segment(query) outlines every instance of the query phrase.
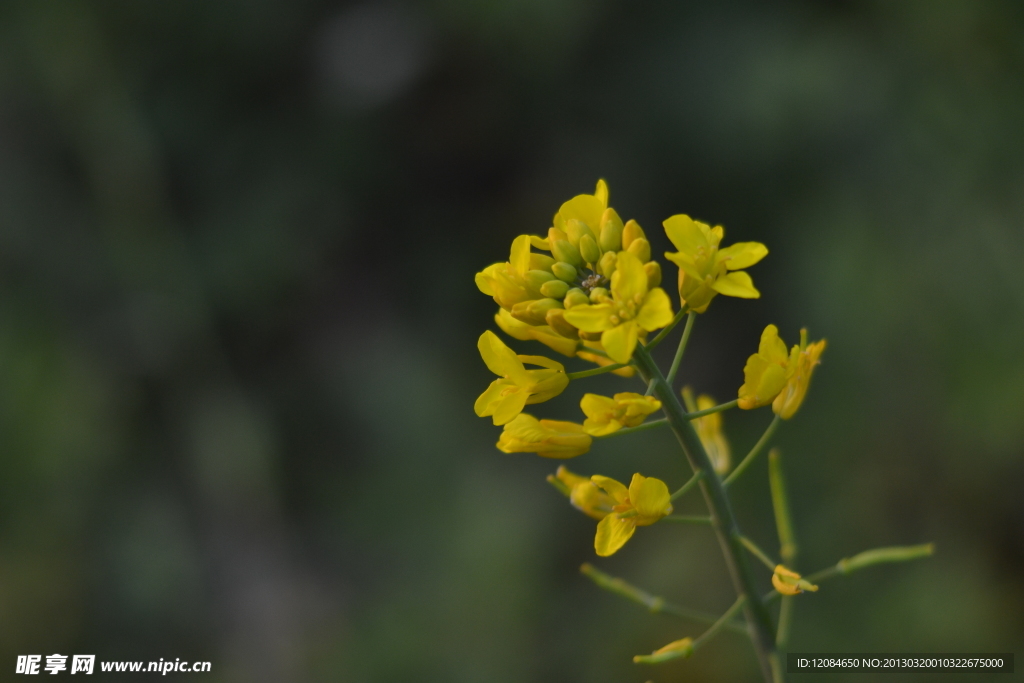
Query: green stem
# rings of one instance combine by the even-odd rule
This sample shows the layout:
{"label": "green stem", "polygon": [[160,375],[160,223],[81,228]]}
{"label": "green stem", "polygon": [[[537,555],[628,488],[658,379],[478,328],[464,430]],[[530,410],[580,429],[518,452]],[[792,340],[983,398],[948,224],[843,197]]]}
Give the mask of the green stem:
{"label": "green stem", "polygon": [[689,657],[699,648],[714,638],[722,628],[729,628],[733,626],[731,620],[744,605],[746,601],[746,596],[741,595],[725,613],[700,636],[691,642],[688,647],[684,647],[650,655],[638,655],[633,658],[634,663],[657,664],[675,659]]}
{"label": "green stem", "polygon": [[762,436],[748,454],[727,478],[723,482],[724,486],[728,487],[745,471],[764,448],[778,427],[781,421],[780,417],[776,415]]}
{"label": "green stem", "polygon": [[704,472],[700,471],[694,474],[686,483],[670,496],[670,500],[676,500],[697,485],[704,475]]}
{"label": "green stem", "polygon": [[780,545],[780,553],[783,563],[789,568],[795,570],[794,563],[798,549],[793,529],[780,452],[776,447],[769,452],[769,481],[774,513]]}
{"label": "green stem", "polygon": [[747,550],[749,551],[771,571],[774,572],[778,563],[775,562],[751,540],[745,536],[741,536],[740,541]]}
{"label": "green stem", "polygon": [[784,648],[788,641],[790,626],[795,605],[795,596],[783,596],[780,609],[776,643],[779,648]]}
{"label": "green stem", "polygon": [[664,418],[644,423],[635,427],[630,427],[622,428],[614,432],[595,438],[605,438],[643,431],[654,428],[668,425],[668,420]]}
{"label": "green stem", "polygon": [[[720,619],[710,614],[669,603],[662,598],[654,596],[647,592],[630,584],[619,578],[613,577],[597,569],[588,563],[581,565],[580,571],[589,578],[599,587],[633,602],[644,606],[653,613],[663,613],[700,623],[713,624],[717,623]],[[747,630],[742,624],[734,623],[727,623],[725,627],[737,633],[746,634]]]}
{"label": "green stem", "polygon": [[655,395],[662,403],[664,411],[693,471],[705,473],[700,485],[712,518],[712,524],[720,543],[737,596],[748,596],[743,605],[752,641],[765,681],[771,683],[779,668],[775,648],[775,629],[770,615],[755,591],[755,582],[740,539],[741,535],[723,484],[715,472],[707,454],[679,399],[645,348],[637,347],[635,354],[638,369],[647,380],[655,383]]}
{"label": "green stem", "polygon": [[654,349],[673,329],[688,311],[685,307],[676,313],[671,322],[664,328],[649,342],[642,347],[648,351],[648,352]]}
{"label": "green stem", "polygon": [[618,363],[588,370],[576,372],[567,373],[567,377],[571,380],[581,379],[587,377],[608,373],[628,366],[628,364]]}
{"label": "green stem", "polygon": [[710,525],[712,522],[711,518],[707,516],[695,516],[673,515],[669,515],[661,519],[661,521],[694,524]]}
{"label": "green stem", "polygon": [[736,407],[738,404],[738,399],[732,401],[714,406],[703,410],[688,413],[688,419],[693,420],[704,416],[723,411]]}
{"label": "green stem", "polygon": [[690,312],[687,317],[687,321],[685,325],[683,333],[674,358],[665,380],[672,386],[682,360],[697,314],[694,312]]}
{"label": "green stem", "polygon": [[[804,577],[808,581],[815,584],[837,576],[843,576],[873,565],[888,563],[905,562],[929,556],[934,553],[934,543],[929,543],[915,546],[885,547],[865,551],[850,558],[844,558],[833,566]],[[773,590],[763,596],[762,601],[771,601],[780,597],[778,592]]]}

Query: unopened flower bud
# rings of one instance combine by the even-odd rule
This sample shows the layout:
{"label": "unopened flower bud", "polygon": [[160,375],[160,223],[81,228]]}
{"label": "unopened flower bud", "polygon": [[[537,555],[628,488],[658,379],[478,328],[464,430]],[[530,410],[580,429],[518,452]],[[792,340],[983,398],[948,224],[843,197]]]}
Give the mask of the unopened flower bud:
{"label": "unopened flower bud", "polygon": [[525,278],[528,284],[535,289],[539,289],[546,283],[550,281],[555,280],[555,276],[551,273],[545,270],[530,270],[526,273]]}
{"label": "unopened flower bud", "polygon": [[628,251],[636,256],[643,263],[650,261],[651,251],[649,242],[644,238],[640,237],[633,240],[630,244]]}
{"label": "unopened flower bud", "polygon": [[555,279],[553,275],[551,280],[545,282],[540,287],[541,294],[549,298],[558,299],[562,299],[570,289],[570,285],[562,280]]}
{"label": "unopened flower bud", "polygon": [[552,253],[557,261],[566,262],[578,267],[582,265],[582,259],[578,249],[567,240],[556,240],[552,242]]}
{"label": "unopened flower bud", "polygon": [[616,269],[617,261],[616,252],[606,251],[602,257],[598,266],[598,272],[609,279]]}
{"label": "unopened flower bud", "polygon": [[601,219],[600,236],[599,244],[602,249],[607,252],[619,251],[622,247],[622,241],[623,223],[615,210],[609,207],[604,212]]}
{"label": "unopened flower bud", "polygon": [[547,238],[549,245],[553,245],[555,241],[560,240],[567,240],[568,238],[565,232],[559,228],[551,227],[548,232],[548,238]]}
{"label": "unopened flower bud", "polygon": [[622,234],[622,249],[628,249],[633,240],[646,237],[642,229],[636,221],[631,219],[624,226]]}
{"label": "unopened flower bud", "polygon": [[662,278],[662,272],[659,262],[655,261],[649,261],[644,264],[644,269],[647,274],[648,280],[648,288],[652,289],[660,285]]}
{"label": "unopened flower bud", "polygon": [[564,319],[564,309],[552,309],[547,311],[545,318],[545,322],[556,332],[564,337],[571,339],[579,339],[579,331]]}
{"label": "unopened flower bud", "polygon": [[578,246],[583,236],[588,235],[596,241],[596,237],[590,228],[583,222],[577,219],[570,219],[566,224],[565,231],[569,242],[575,246]]}
{"label": "unopened flower bud", "polygon": [[556,262],[551,266],[552,273],[559,279],[568,283],[574,282],[577,276],[577,269],[572,265],[565,262]]}
{"label": "unopened flower bud", "polygon": [[563,304],[566,309],[572,308],[574,306],[582,304],[589,304],[590,300],[587,294],[580,288],[572,288],[564,295]]}
{"label": "unopened flower bud", "polygon": [[601,252],[594,238],[590,234],[585,234],[580,238],[579,248],[581,255],[586,263],[597,264],[601,257]]}
{"label": "unopened flower bud", "polygon": [[591,290],[589,298],[591,302],[596,303],[600,303],[610,295],[607,289],[603,287],[596,287]]}
{"label": "unopened flower bud", "polygon": [[580,338],[586,341],[600,342],[602,336],[602,332],[587,332],[580,329],[579,334]]}

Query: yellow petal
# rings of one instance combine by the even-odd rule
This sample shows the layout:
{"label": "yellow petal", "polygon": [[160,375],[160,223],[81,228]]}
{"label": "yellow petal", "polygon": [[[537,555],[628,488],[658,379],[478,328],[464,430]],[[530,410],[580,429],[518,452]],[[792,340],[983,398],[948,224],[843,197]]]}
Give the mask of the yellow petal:
{"label": "yellow petal", "polygon": [[506,345],[492,332],[488,330],[483,333],[478,340],[478,349],[489,370],[498,376],[505,377],[521,369],[525,371],[513,350]]}
{"label": "yellow petal", "polygon": [[656,288],[648,292],[635,319],[638,325],[646,331],[653,331],[664,327],[671,323],[673,316],[671,302],[666,292],[660,288]]}
{"label": "yellow petal", "polygon": [[675,247],[681,252],[687,254],[694,254],[701,248],[710,249],[710,245],[704,232],[700,229],[699,224],[686,214],[672,216],[662,223],[666,234]]}
{"label": "yellow petal", "polygon": [[502,398],[495,409],[493,416],[493,425],[503,425],[511,421],[520,414],[526,404],[530,394],[525,390],[517,387],[512,390]]}
{"label": "yellow petal", "polygon": [[758,353],[770,362],[782,364],[786,364],[789,356],[785,344],[780,338],[778,334],[778,330],[775,325],[770,324],[763,330],[759,344]]}
{"label": "yellow petal", "polygon": [[602,489],[614,499],[618,503],[622,503],[627,500],[630,491],[621,483],[611,478],[600,475],[594,475],[590,478],[598,487]]}
{"label": "yellow petal", "polygon": [[668,488],[664,481],[653,477],[644,477],[638,473],[635,473],[629,488],[630,501],[638,513],[636,520],[637,526],[645,526],[653,523],[671,512],[672,508]]}
{"label": "yellow petal", "polygon": [[610,319],[614,307],[610,304],[584,304],[575,306],[565,311],[564,317],[567,322],[581,330],[595,333],[604,331],[612,326]]}
{"label": "yellow petal", "polygon": [[741,242],[719,250],[718,255],[718,262],[725,262],[727,270],[737,270],[749,267],[760,261],[768,254],[768,250],[762,243],[754,242]]}
{"label": "yellow petal", "polygon": [[589,418],[600,418],[612,413],[615,409],[617,405],[615,400],[609,397],[604,396],[591,393],[585,393],[580,402],[580,406],[585,415]]}
{"label": "yellow petal", "polygon": [[601,340],[602,345],[610,357],[618,363],[629,363],[638,340],[638,327],[635,320],[627,320],[619,325],[605,330],[602,335]]}
{"label": "yellow petal", "polygon": [[599,179],[597,182],[594,196],[604,207],[608,207],[609,195],[609,189],[605,179]]}
{"label": "yellow petal", "polygon": [[611,279],[611,290],[615,301],[620,303],[631,302],[640,303],[647,294],[647,275],[642,262],[633,253],[621,250],[618,254],[616,270]]}
{"label": "yellow petal", "polygon": [[513,241],[511,249],[509,262],[515,272],[523,277],[530,268],[531,240],[530,235],[520,235]]}
{"label": "yellow petal", "polygon": [[474,405],[474,410],[477,416],[482,417],[493,415],[503,395],[503,391],[511,385],[510,381],[504,378],[500,378],[493,381],[483,393],[479,396]]}
{"label": "yellow petal", "polygon": [[582,482],[572,485],[570,495],[570,501],[572,505],[594,519],[601,520],[611,512],[615,502],[588,479]]}
{"label": "yellow petal", "polygon": [[517,355],[517,359],[521,362],[525,364],[537,365],[546,368],[559,371],[564,373],[564,365],[558,362],[543,356],[523,355]]}
{"label": "yellow petal", "polygon": [[744,298],[760,298],[760,292],[753,285],[751,277],[745,272],[741,271],[727,273],[727,274],[716,279],[711,285],[714,290],[723,295]]}
{"label": "yellow petal", "polygon": [[598,555],[604,557],[612,555],[624,545],[634,533],[636,526],[633,518],[620,519],[617,514],[609,514],[603,518],[598,525],[595,537],[595,550]]}

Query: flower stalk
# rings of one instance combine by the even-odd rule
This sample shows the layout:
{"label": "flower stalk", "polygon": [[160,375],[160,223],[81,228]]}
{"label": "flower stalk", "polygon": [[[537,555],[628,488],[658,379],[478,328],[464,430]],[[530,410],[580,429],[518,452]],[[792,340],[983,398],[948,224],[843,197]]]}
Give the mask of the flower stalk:
{"label": "flower stalk", "polygon": [[711,514],[712,524],[720,543],[731,579],[738,596],[749,596],[743,607],[760,668],[766,682],[772,683],[779,668],[775,646],[775,629],[770,616],[762,600],[758,598],[752,572],[745,556],[740,532],[722,481],[714,471],[712,464],[680,401],[645,348],[638,346],[635,355],[639,371],[646,381],[654,383],[654,394],[662,403],[665,414],[693,470],[705,473],[699,484]]}

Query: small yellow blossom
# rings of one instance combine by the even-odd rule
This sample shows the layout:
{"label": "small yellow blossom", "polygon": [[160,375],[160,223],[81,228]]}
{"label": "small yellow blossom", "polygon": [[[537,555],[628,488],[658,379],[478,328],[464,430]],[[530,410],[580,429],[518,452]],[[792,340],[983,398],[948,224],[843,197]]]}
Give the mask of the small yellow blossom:
{"label": "small yellow blossom", "polygon": [[564,317],[568,322],[581,330],[591,333],[601,333],[601,343],[611,358],[620,363],[627,363],[631,358],[641,332],[649,332],[666,326],[671,322],[673,315],[668,295],[660,288],[649,289],[647,275],[641,262],[633,253],[626,251],[617,253],[616,269],[611,278],[611,295],[598,295],[596,303],[577,305],[565,311]]}
{"label": "small yellow blossom", "polygon": [[497,448],[506,453],[533,452],[543,457],[562,459],[572,458],[589,451],[593,439],[583,431],[582,425],[570,422],[550,420],[538,420],[527,413],[521,413],[506,424],[497,444]]}
{"label": "small yellow blossom", "polygon": [[[494,381],[477,399],[474,408],[478,416],[493,416],[494,425],[506,424],[518,415],[525,405],[546,401],[561,393],[568,386],[569,380],[561,364],[541,356],[517,355],[492,332],[486,330],[478,340],[478,349],[487,367],[501,378]],[[525,370],[524,363],[542,366],[540,370]]]}
{"label": "small yellow blossom", "polygon": [[653,477],[647,478],[636,472],[628,488],[621,483],[608,477],[594,475],[591,479],[596,486],[610,496],[615,503],[612,509],[615,514],[606,515],[598,525],[595,540],[595,551],[600,556],[610,556],[623,546],[632,536],[637,526],[645,526],[655,523],[673,511],[667,486],[662,480]]}
{"label": "small yellow blossom", "polygon": [[570,499],[572,505],[594,519],[601,520],[611,512],[616,503],[608,494],[598,488],[589,478],[571,472],[561,465],[554,475],[549,475],[548,480],[557,485]]}
{"label": "small yellow blossom", "polygon": [[797,412],[807,391],[814,368],[820,361],[820,357],[826,346],[825,339],[808,345],[806,329],[801,330],[801,343],[793,346],[787,355],[785,343],[780,339],[776,325],[768,325],[762,333],[758,352],[750,356],[744,368],[744,383],[739,390],[739,408],[752,409],[772,403],[773,411],[783,419],[789,419]]}
{"label": "small yellow blossom", "polygon": [[563,355],[571,357],[576,355],[576,351],[580,344],[578,340],[570,339],[558,334],[550,327],[545,325],[541,326],[530,325],[514,318],[507,310],[500,309],[495,316],[495,322],[506,334],[521,341],[536,340]]}
{"label": "small yellow blossom", "polygon": [[780,594],[792,596],[807,591],[815,592],[820,588],[802,578],[800,574],[788,569],[781,564],[776,566],[772,578],[772,583],[775,588]]}
{"label": "small yellow blossom", "polygon": [[679,251],[664,255],[679,267],[679,296],[692,311],[703,313],[716,294],[745,298],[759,298],[760,294],[754,287],[750,276],[741,270],[758,263],[769,252],[763,244],[755,242],[736,243],[720,250],[719,245],[724,236],[723,226],[711,227],[686,215],[674,215],[663,222],[666,234]]}
{"label": "small yellow blossom", "polygon": [[[726,473],[731,465],[731,451],[727,440],[722,430],[723,418],[721,411],[698,418],[693,421],[695,428],[715,471],[720,475]],[[691,412],[706,410],[717,405],[716,401],[709,395],[701,395],[694,401],[690,388],[685,386],[682,392],[687,409]]]}
{"label": "small yellow blossom", "polygon": [[509,262],[495,263],[476,274],[475,281],[480,291],[493,297],[500,307],[510,311],[517,304],[544,298],[540,290],[544,283],[554,279],[551,269],[555,260],[546,255],[531,252],[531,237],[527,235],[519,235],[512,243]]}
{"label": "small yellow blossom", "polygon": [[693,640],[690,636],[672,642],[656,650],[650,655],[638,655],[633,657],[633,662],[637,663],[654,664],[678,658],[687,658],[693,654]]}
{"label": "small yellow blossom", "polygon": [[661,402],[655,398],[631,392],[622,392],[609,397],[588,393],[583,396],[580,405],[587,418],[584,422],[584,430],[593,436],[605,436],[613,433],[624,427],[634,427],[639,425],[651,414],[661,409]]}

